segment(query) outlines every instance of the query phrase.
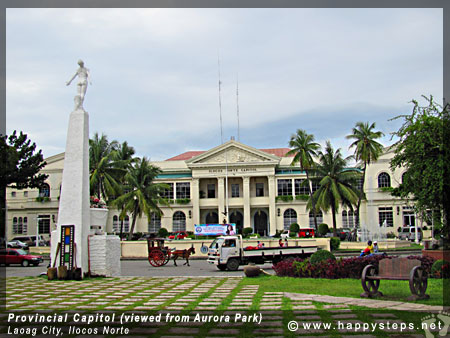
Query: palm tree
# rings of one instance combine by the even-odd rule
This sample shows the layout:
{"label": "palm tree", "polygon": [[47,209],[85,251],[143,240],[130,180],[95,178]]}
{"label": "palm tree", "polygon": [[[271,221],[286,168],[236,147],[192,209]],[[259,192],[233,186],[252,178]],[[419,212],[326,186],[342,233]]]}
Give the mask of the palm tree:
{"label": "palm tree", "polygon": [[90,149],[89,154],[90,185],[91,195],[97,196],[99,199],[103,198],[107,200],[116,195],[120,192],[120,186],[117,179],[122,176],[125,171],[121,165],[120,161],[115,160],[115,153],[117,149],[117,142],[115,141],[109,142],[106,135],[102,134],[100,138],[97,132],[95,133],[94,138],[89,140]]}
{"label": "palm tree", "polygon": [[[335,152],[331,145],[330,140],[326,142],[325,152],[319,152],[319,162],[316,168],[317,176],[320,180],[320,187],[314,194],[314,200],[316,200],[316,207],[321,209],[325,212],[331,208],[333,223],[333,232],[336,237],[336,212],[338,212],[340,204],[346,205],[353,209],[352,205],[357,203],[359,194],[355,187],[355,182],[359,175],[357,171],[347,168],[348,158],[343,158],[339,148]],[[311,203],[308,203],[308,207],[311,208]]]}
{"label": "palm tree", "polygon": [[310,170],[314,167],[314,163],[313,156],[316,157],[317,153],[320,149],[320,145],[314,141],[314,136],[311,134],[307,134],[305,130],[298,129],[296,133],[291,136],[289,143],[289,147],[292,148],[286,155],[295,155],[291,165],[299,164],[300,170],[305,171],[306,175],[310,199],[312,205],[314,220],[315,229],[317,229],[317,223],[315,202],[313,196],[309,174],[310,174]]}
{"label": "palm tree", "polygon": [[[134,148],[128,145],[127,141],[125,141],[121,144],[118,144],[116,150],[113,154],[113,160],[118,162],[119,166],[125,170],[121,174],[117,179],[121,187],[121,194],[125,189],[126,184],[125,177],[127,171],[132,168],[132,164],[136,162],[136,158],[133,157],[135,153]],[[126,213],[124,210],[125,206],[123,204],[117,207],[121,210],[120,214],[120,238],[122,239],[123,234],[123,230],[124,220]]]}
{"label": "palm tree", "polygon": [[359,226],[360,215],[359,211],[360,209],[361,201],[364,195],[364,185],[366,170],[367,167],[371,162],[376,161],[383,151],[383,146],[375,140],[381,138],[384,134],[380,131],[374,131],[375,123],[372,123],[369,127],[369,122],[364,123],[359,121],[352,130],[352,134],[345,137],[348,139],[354,139],[355,141],[350,145],[349,149],[355,147],[354,154],[356,161],[363,161],[363,166],[362,183],[360,186],[359,198],[356,206],[357,224]]}
{"label": "palm tree", "polygon": [[123,216],[129,211],[132,215],[132,225],[129,234],[129,240],[131,240],[138,217],[141,217],[144,212],[150,220],[152,212],[162,216],[162,211],[159,207],[158,204],[168,205],[168,202],[164,199],[160,197],[163,190],[168,188],[167,185],[155,183],[154,180],[162,171],[158,168],[150,164],[146,157],[142,158],[143,159],[138,158],[124,177],[126,184],[126,190],[123,195],[119,196],[112,204],[118,207],[123,207],[122,212]]}

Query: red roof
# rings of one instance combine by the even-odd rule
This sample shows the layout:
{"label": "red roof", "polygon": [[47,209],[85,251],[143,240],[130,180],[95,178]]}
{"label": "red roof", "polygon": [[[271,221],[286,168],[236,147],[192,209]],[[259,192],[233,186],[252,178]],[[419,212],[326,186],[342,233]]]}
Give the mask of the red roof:
{"label": "red roof", "polygon": [[[190,151],[183,153],[171,158],[167,159],[167,161],[183,161],[188,160],[194,157],[204,153],[206,151]],[[275,148],[271,149],[260,149],[261,151],[280,157],[287,157],[286,153],[291,149],[288,148]],[[289,155],[288,157],[293,157],[293,155]]]}

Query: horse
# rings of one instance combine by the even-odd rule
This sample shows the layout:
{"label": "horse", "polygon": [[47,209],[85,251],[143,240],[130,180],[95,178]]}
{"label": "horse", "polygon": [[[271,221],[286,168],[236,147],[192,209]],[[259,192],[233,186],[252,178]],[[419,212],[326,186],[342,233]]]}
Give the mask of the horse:
{"label": "horse", "polygon": [[180,250],[176,250],[171,253],[172,257],[173,255],[174,265],[177,266],[176,261],[177,258],[181,257],[186,259],[186,262],[182,265],[186,265],[190,266],[189,263],[189,258],[191,254],[195,254],[195,249],[193,245],[192,246],[192,247],[188,249]]}

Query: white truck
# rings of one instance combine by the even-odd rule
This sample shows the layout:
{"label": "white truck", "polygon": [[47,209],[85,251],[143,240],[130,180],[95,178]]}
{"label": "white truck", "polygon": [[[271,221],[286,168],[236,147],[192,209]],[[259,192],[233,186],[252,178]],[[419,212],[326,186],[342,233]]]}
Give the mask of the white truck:
{"label": "white truck", "polygon": [[250,246],[244,247],[241,234],[236,236],[225,236],[217,237],[211,244],[208,251],[208,257],[207,262],[216,265],[218,269],[223,271],[227,269],[231,271],[234,271],[238,269],[239,265],[245,265],[251,262],[258,264],[262,264],[266,262],[272,262],[275,264],[286,258],[293,257],[305,258],[308,257],[317,251],[317,246],[298,246],[276,247],[268,247],[258,248]]}

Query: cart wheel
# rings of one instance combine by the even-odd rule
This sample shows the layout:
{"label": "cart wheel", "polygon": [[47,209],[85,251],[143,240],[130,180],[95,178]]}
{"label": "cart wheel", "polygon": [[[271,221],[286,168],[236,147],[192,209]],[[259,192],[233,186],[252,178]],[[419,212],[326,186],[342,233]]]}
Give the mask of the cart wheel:
{"label": "cart wheel", "polygon": [[411,292],[413,295],[417,295],[421,297],[423,297],[425,294],[427,287],[427,273],[423,269],[421,266],[416,266],[411,270],[409,282]]}
{"label": "cart wheel", "polygon": [[378,290],[380,282],[380,280],[378,280],[368,279],[367,277],[371,276],[375,276],[379,273],[378,272],[376,267],[372,265],[367,265],[364,269],[362,273],[362,277],[361,280],[363,289],[368,293],[366,294],[372,295],[376,294]]}
{"label": "cart wheel", "polygon": [[156,266],[158,267],[163,265],[165,260],[165,256],[162,252],[158,251],[159,252],[155,252],[153,256],[153,260]]}
{"label": "cart wheel", "polygon": [[163,265],[165,265],[169,262],[170,258],[170,251],[169,253],[165,253],[164,256],[164,260],[165,258]]}
{"label": "cart wheel", "polygon": [[155,267],[157,266],[154,260],[154,253],[153,253],[149,255],[148,259],[150,264]]}

